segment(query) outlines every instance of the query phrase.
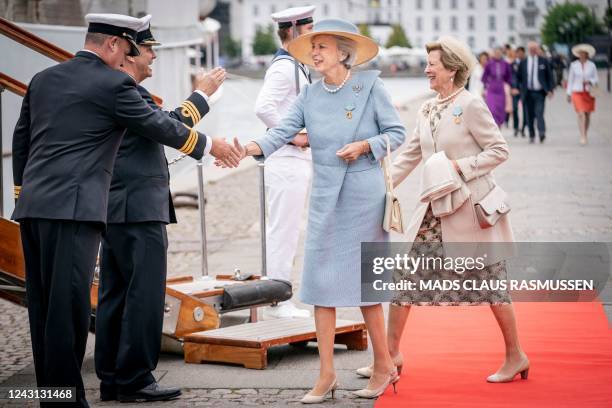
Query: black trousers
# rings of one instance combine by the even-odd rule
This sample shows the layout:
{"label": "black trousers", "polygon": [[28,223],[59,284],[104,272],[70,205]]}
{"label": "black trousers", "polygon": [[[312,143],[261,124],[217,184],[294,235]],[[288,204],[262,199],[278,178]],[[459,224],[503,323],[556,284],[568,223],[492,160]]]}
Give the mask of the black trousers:
{"label": "black trousers", "polygon": [[512,102],[513,110],[512,114],[513,118],[513,127],[515,132],[524,130],[526,121],[526,115],[525,102],[521,103],[522,107],[522,111],[523,122],[521,126],[520,122],[519,107],[519,103],[522,99],[520,95],[512,95]]}
{"label": "black trousers", "polygon": [[77,400],[75,404],[49,403],[53,407],[65,405],[87,407],[81,371],[86,345],[90,320],[90,288],[103,224],[73,221],[38,219],[24,219],[19,221],[26,268],[26,291],[32,344],[37,384],[41,387],[76,387]]}
{"label": "black trousers", "polygon": [[524,98],[527,110],[527,124],[529,131],[529,135],[530,139],[534,139],[536,134],[535,129],[536,121],[539,136],[541,140],[545,136],[546,130],[544,115],[546,97],[546,93],[543,91],[535,91],[527,90]]}
{"label": "black trousers", "polygon": [[101,391],[133,392],[156,381],[151,372],[156,368],[160,351],[165,297],[165,287],[167,260],[167,245],[166,224],[159,222],[144,222],[142,223],[109,224],[103,238],[101,260],[99,299],[96,314],[96,333],[95,360],[96,372],[101,382]]}

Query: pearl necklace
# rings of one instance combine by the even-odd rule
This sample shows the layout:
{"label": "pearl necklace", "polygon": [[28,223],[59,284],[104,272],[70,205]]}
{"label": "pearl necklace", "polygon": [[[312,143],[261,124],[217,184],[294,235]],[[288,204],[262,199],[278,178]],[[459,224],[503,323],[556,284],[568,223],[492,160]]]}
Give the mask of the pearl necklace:
{"label": "pearl necklace", "polygon": [[452,99],[465,89],[465,88],[462,87],[448,96],[444,98],[440,99],[439,94],[436,102],[440,104],[444,103],[451,100]]}
{"label": "pearl necklace", "polygon": [[343,87],[349,78],[350,76],[350,69],[349,71],[348,69],[347,74],[344,79],[339,86],[334,89],[332,89],[328,88],[325,84],[325,79],[323,78],[321,82],[324,89],[329,93],[336,93],[343,88]]}

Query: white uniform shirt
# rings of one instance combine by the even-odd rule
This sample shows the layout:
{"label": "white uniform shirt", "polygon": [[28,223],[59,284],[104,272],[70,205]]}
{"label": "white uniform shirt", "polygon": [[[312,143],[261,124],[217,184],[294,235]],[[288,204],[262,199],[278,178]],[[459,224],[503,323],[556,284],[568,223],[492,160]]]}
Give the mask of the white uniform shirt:
{"label": "white uniform shirt", "polygon": [[[255,105],[255,113],[260,120],[269,128],[277,127],[282,119],[287,113],[297,98],[295,86],[295,69],[293,61],[288,59],[282,59],[273,63],[266,72],[263,86],[258,95]],[[310,148],[304,149],[291,145],[284,145],[269,157],[292,156],[307,160],[311,160]],[[303,88],[309,81],[300,68],[299,73],[300,88]]]}
{"label": "white uniform shirt", "polygon": [[595,65],[592,61],[588,60],[586,62],[583,66],[580,60],[576,60],[570,64],[567,85],[567,94],[571,96],[572,92],[584,92],[583,81],[589,81],[593,84],[597,84],[598,80],[597,70]]}

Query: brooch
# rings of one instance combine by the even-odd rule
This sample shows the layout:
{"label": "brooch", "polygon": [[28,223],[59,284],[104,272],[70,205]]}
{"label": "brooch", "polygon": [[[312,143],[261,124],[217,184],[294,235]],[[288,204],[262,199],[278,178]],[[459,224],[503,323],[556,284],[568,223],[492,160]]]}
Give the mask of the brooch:
{"label": "brooch", "polygon": [[463,112],[461,106],[455,106],[452,113],[454,117],[454,120],[455,124],[460,124],[461,122],[461,116]]}
{"label": "brooch", "polygon": [[348,105],[345,108],[346,114],[345,112],[345,117],[350,120],[351,118],[352,120],[352,111],[355,110],[355,106],[352,104]]}
{"label": "brooch", "polygon": [[353,85],[352,88],[353,92],[358,96],[362,89],[363,89],[363,85],[361,84],[356,84],[358,85]]}

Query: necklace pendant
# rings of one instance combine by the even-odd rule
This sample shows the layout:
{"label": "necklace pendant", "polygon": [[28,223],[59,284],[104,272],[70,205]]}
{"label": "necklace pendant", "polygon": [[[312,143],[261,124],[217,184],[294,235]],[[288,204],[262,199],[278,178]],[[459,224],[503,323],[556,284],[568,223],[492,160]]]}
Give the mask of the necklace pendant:
{"label": "necklace pendant", "polygon": [[350,120],[352,119],[352,111],[347,111],[346,114],[346,118]]}
{"label": "necklace pendant", "polygon": [[352,104],[348,105],[345,108],[346,113],[345,116],[347,119],[351,120],[353,116],[352,113],[352,112],[355,108],[356,107]]}

